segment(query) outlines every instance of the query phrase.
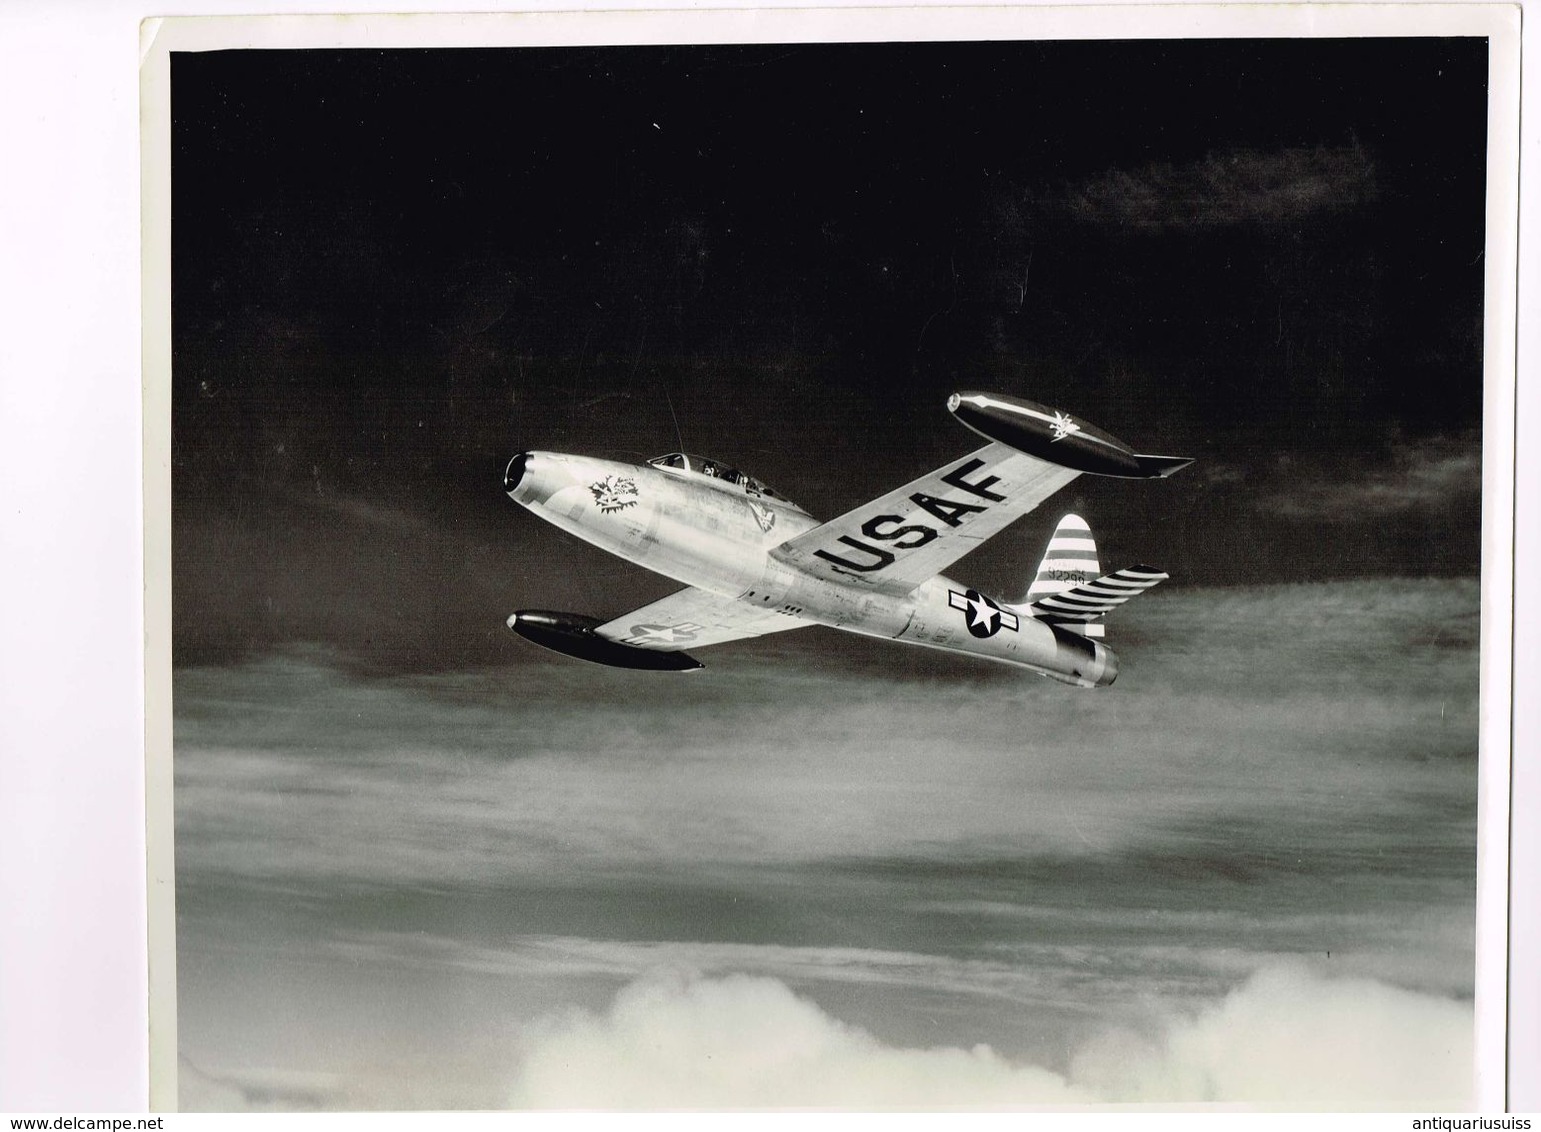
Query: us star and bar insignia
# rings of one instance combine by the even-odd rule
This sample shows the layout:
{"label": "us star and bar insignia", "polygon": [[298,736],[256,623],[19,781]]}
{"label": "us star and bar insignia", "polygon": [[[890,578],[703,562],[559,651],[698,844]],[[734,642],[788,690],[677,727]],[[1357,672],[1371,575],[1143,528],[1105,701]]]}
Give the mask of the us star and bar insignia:
{"label": "us star and bar insignia", "polygon": [[967,629],[972,636],[982,639],[991,637],[1004,628],[1016,632],[1019,628],[1019,620],[1016,614],[1002,608],[990,598],[971,588],[963,592],[949,590],[949,606],[964,612]]}
{"label": "us star and bar insignia", "polygon": [[692,622],[684,622],[675,625],[639,624],[631,626],[631,635],[624,639],[623,643],[638,646],[655,646],[665,644],[687,643],[695,640],[698,632],[704,629],[702,625]]}

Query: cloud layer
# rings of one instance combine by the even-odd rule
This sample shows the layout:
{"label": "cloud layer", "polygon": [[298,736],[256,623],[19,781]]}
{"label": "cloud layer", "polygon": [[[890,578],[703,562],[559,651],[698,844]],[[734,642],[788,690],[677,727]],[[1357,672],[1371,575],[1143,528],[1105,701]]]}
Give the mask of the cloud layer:
{"label": "cloud layer", "polygon": [[623,990],[605,1012],[573,1014],[530,1042],[510,1096],[513,1107],[605,1109],[735,1109],[790,1108],[892,1109],[983,1108],[1085,1104],[1229,1103],[1295,1110],[1463,1109],[1471,1103],[1472,1014],[1469,1006],[1368,981],[1323,979],[1300,967],[1277,967],[1259,973],[1218,1002],[1189,1017],[1173,1019],[1151,1039],[1120,1031],[1105,1032],[1078,1052],[1068,1075],[1003,1059],[987,1046],[898,1050],[831,1016],[775,979],[744,977],[637,982]]}
{"label": "cloud layer", "polygon": [[437,678],[359,681],[315,655],[278,658],[237,670],[188,670],[177,675],[178,830],[184,876],[432,884],[641,868],[654,876],[678,868],[900,857],[1102,859],[1124,853],[1229,851],[1235,868],[1267,865],[1259,827],[1287,820],[1308,826],[1320,852],[1391,837],[1451,788],[1468,801],[1476,735],[1475,584],[1458,582],[1171,592],[1121,616],[1126,674],[1110,693],[1077,696],[1038,678],[976,666],[933,680],[918,656],[909,680],[861,668],[901,650],[821,636],[813,646],[850,648],[853,666],[819,671],[797,652],[779,659],[758,644],[724,652],[688,685],[653,683],[534,654],[520,670]]}
{"label": "cloud layer", "polygon": [[[763,1014],[843,1069],[817,1103],[867,1104],[836,1089],[846,1080],[880,1084],[895,1066],[937,1098],[957,1089],[995,1104],[1051,1095],[1199,1100],[1245,1093],[1294,1104],[1231,1046],[1290,1047],[1304,1080],[1332,1074],[1353,1050],[1310,1061],[1338,1026],[1355,1048],[1415,1025],[1415,1004],[1470,998],[1477,740],[1476,581],[1468,580],[1163,591],[1119,616],[1125,676],[1106,694],[1082,694],[1033,678],[820,632],[725,647],[690,681],[646,680],[533,652],[502,669],[428,677],[366,677],[313,650],[230,668],[181,669],[176,684],[179,1035],[211,1104],[313,1103],[327,1107],[496,1107],[508,1102],[514,1045],[537,1055],[560,1036],[615,1059],[652,1021]],[[1285,958],[1314,961],[1323,978],[1246,983]],[[526,1097],[549,1097],[549,1076],[523,1076]],[[752,1103],[726,1100],[739,1075],[696,1103]],[[935,1104],[908,1093],[869,1103]],[[658,991],[655,971],[687,972]],[[1340,999],[1358,1021],[1333,1020]]]}
{"label": "cloud layer", "polygon": [[1362,149],[1357,146],[1321,146],[1270,151],[1241,149],[1212,153],[1199,162],[1181,165],[1159,163],[1132,170],[1113,170],[1067,191],[1066,204],[1071,213],[1084,220],[1150,230],[1222,227],[1255,222],[1288,223],[1314,214],[1340,212],[1377,199],[1375,169]]}
{"label": "cloud layer", "polygon": [[1320,472],[1300,478],[1286,489],[1260,499],[1261,508],[1288,518],[1341,522],[1370,521],[1394,517],[1417,516],[1429,520],[1460,506],[1475,514],[1480,511],[1481,465],[1481,442],[1474,433],[1458,437],[1437,437],[1394,447],[1389,465],[1366,470],[1356,475],[1329,478]]}

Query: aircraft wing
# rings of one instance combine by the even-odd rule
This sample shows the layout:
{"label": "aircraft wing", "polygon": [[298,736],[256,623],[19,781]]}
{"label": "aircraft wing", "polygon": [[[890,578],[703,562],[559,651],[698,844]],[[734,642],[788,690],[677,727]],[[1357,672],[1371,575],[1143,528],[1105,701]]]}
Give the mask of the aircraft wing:
{"label": "aircraft wing", "polygon": [[1073,481],[1081,472],[1024,453],[1005,444],[995,442],[821,526],[794,537],[771,551],[773,557],[805,573],[895,596],[906,594],[974,549]]}
{"label": "aircraft wing", "polygon": [[593,629],[597,636],[633,647],[668,652],[723,643],[808,626],[814,622],[752,606],[731,597],[722,596],[694,587],[689,587],[621,616]]}

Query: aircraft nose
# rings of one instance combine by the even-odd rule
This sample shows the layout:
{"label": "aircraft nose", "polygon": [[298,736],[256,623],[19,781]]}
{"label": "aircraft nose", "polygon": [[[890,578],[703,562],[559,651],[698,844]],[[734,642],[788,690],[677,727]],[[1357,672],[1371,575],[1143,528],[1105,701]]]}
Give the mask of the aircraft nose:
{"label": "aircraft nose", "polygon": [[506,492],[511,492],[516,489],[523,478],[532,453],[524,452],[513,457],[506,468],[503,481]]}

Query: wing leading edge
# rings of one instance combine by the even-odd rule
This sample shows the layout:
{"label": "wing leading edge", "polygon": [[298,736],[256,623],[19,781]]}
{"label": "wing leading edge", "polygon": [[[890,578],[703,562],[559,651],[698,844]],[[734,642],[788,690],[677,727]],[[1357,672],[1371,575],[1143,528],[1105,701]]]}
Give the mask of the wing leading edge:
{"label": "wing leading edge", "polygon": [[1026,454],[1004,444],[995,442],[772,549],[772,557],[808,574],[894,596],[909,593],[1071,483],[1081,472]]}

